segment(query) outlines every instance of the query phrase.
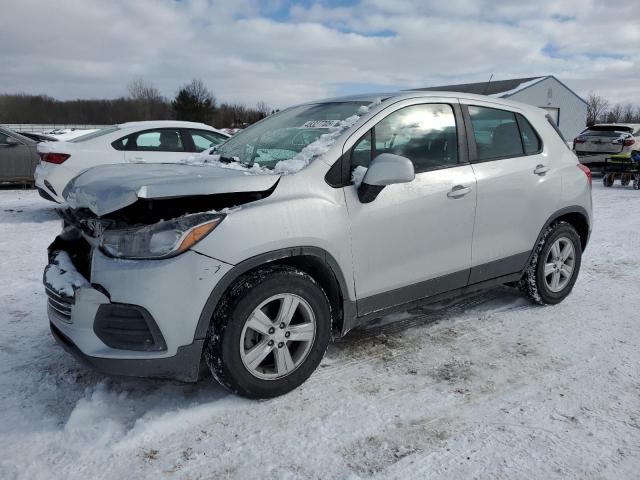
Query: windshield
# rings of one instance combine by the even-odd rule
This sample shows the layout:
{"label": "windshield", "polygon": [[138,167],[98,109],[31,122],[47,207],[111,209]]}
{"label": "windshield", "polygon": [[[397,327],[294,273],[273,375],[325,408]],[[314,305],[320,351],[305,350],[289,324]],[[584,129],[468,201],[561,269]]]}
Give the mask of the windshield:
{"label": "windshield", "polygon": [[307,146],[319,139],[322,135],[345,127],[343,120],[349,119],[358,113],[359,108],[365,106],[370,102],[334,102],[297,106],[273,115],[243,131],[225,142],[214,151],[223,160],[235,160],[250,166],[257,164],[261,167],[273,169],[278,162],[291,160]]}
{"label": "windshield", "polygon": [[68,141],[74,143],[81,142],[93,139],[119,130],[119,127],[115,126],[111,126],[83,135],[79,136]]}

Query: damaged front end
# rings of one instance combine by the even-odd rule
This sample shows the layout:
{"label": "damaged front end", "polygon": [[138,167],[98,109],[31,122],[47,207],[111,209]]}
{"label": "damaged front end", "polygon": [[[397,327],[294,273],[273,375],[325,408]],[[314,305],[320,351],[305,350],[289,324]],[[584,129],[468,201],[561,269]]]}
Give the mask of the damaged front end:
{"label": "damaged front end", "polygon": [[[206,169],[170,166],[125,165],[107,169],[115,176],[107,177],[91,172],[102,168],[90,169],[76,178],[66,191],[70,206],[58,210],[63,222],[63,230],[49,247],[49,261],[43,279],[47,296],[49,318],[54,336],[63,346],[81,360],[107,373],[195,380],[198,376],[200,354],[204,339],[195,335],[198,320],[213,288],[233,265],[193,252],[191,247],[213,232],[237,208],[269,196],[276,187],[279,177],[270,175],[254,180],[249,176],[233,174],[215,174]],[[170,175],[179,172],[178,179]]]}

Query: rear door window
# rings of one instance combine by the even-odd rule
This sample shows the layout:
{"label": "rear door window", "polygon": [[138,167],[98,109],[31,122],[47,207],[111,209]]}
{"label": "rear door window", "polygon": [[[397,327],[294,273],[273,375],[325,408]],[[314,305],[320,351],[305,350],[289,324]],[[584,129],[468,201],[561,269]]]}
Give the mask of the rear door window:
{"label": "rear door window", "polygon": [[114,147],[119,150],[132,151],[169,152],[181,152],[185,151],[184,143],[181,133],[179,129],[159,129],[155,130],[151,130],[135,133],[128,136],[113,143]]}
{"label": "rear door window", "polygon": [[481,161],[520,156],[524,155],[523,144],[515,113],[509,111],[487,107],[469,106],[468,109],[474,133],[477,149],[478,160]]}
{"label": "rear door window", "polygon": [[189,130],[189,133],[193,139],[194,147],[197,152],[201,152],[205,150],[209,149],[225,141],[227,137],[216,133],[203,130]]}

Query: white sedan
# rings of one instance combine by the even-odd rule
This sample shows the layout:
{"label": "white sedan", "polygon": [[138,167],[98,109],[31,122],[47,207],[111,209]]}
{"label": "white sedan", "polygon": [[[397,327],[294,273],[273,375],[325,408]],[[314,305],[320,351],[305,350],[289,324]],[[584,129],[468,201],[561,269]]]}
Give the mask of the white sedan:
{"label": "white sedan", "polygon": [[191,154],[203,151],[221,143],[229,138],[228,134],[201,123],[178,121],[144,121],[115,125],[66,141],[40,143],[37,148],[40,156],[40,162],[35,171],[35,183],[41,197],[61,203],[65,201],[62,194],[67,183],[85,169],[98,165],[124,163],[167,163],[178,162]]}

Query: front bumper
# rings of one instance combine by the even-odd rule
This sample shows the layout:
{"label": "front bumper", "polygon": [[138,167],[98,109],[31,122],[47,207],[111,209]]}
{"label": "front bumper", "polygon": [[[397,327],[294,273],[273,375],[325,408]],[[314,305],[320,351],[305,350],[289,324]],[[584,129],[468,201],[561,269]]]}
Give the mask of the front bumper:
{"label": "front bumper", "polygon": [[196,340],[190,345],[179,347],[177,353],[173,357],[152,359],[120,359],[95,357],[84,354],[71,339],[66,336],[51,320],[50,325],[51,332],[54,338],[66,351],[74,356],[79,362],[107,375],[128,376],[156,378],[165,378],[191,382],[198,380],[200,372],[200,361],[204,340]]}
{"label": "front bumper", "polygon": [[[83,362],[103,372],[118,375],[170,378],[192,381],[197,380],[200,367],[200,359],[204,338],[194,338],[198,321],[211,291],[222,277],[232,266],[190,250],[176,257],[162,260],[122,260],[108,257],[96,249],[90,255],[90,269],[79,267],[87,281],[72,288],[73,294],[69,295],[70,288],[48,280],[45,273],[45,286],[48,299],[48,314],[53,335],[64,347]],[[109,341],[98,327],[100,312],[120,305],[135,307],[145,311],[162,339],[162,349],[143,349],[114,348],[118,343]],[[130,332],[126,316],[119,318],[117,328]],[[57,250],[65,243],[58,240],[51,246]]]}

